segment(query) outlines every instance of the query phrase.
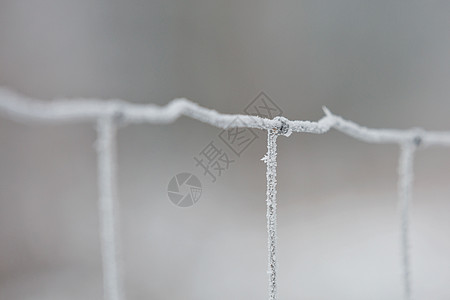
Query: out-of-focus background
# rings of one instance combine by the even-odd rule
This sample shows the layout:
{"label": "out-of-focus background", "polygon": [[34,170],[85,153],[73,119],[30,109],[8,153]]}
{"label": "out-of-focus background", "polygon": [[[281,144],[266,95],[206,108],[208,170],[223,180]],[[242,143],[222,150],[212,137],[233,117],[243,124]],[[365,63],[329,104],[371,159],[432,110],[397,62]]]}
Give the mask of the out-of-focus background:
{"label": "out-of-focus background", "polygon": [[[297,1],[154,0],[150,1],[56,0],[27,1],[0,0],[0,84],[35,98],[78,97],[119,98],[138,103],[166,104],[175,97],[187,97],[204,106],[228,113],[240,113],[263,90],[283,111],[288,119],[316,120],[323,116],[322,105],[326,105],[331,111],[369,127],[409,128],[417,126],[435,130],[450,130],[450,1],[375,1],[353,0]],[[128,299],[263,299],[267,297],[265,199],[265,164],[259,160],[266,152],[265,132],[238,157],[230,154],[236,161],[213,184],[192,159],[212,140],[220,146],[219,129],[183,117],[171,125],[132,125],[118,130],[119,187],[126,295]],[[398,147],[390,145],[367,145],[335,131],[322,135],[297,134],[279,138],[279,291],[281,299],[400,299],[402,294],[399,231],[396,192]],[[55,125],[17,123],[2,117],[0,121],[0,299],[102,299],[102,285],[98,228],[95,129],[92,123]],[[417,153],[411,235],[413,293],[416,299],[450,300],[450,184],[450,149],[432,148]],[[177,208],[167,198],[167,185],[173,174],[190,171],[202,181],[203,193],[199,202],[189,209]]]}

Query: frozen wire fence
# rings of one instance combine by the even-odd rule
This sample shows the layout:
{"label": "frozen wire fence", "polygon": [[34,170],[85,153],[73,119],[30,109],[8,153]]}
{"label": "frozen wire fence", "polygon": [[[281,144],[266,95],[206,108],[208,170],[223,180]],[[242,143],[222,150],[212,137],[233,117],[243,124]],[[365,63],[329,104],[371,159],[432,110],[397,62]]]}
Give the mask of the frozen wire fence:
{"label": "frozen wire fence", "polygon": [[399,176],[399,202],[401,225],[401,239],[404,299],[411,300],[410,265],[408,246],[408,208],[411,198],[414,152],[417,146],[450,146],[450,132],[427,131],[420,129],[399,130],[391,129],[370,129],[332,114],[328,109],[324,108],[325,116],[317,122],[305,121],[293,121],[278,117],[273,120],[247,115],[221,114],[214,110],[204,108],[186,99],[176,99],[163,107],[150,104],[134,104],[120,100],[76,99],[68,100],[62,99],[51,102],[45,102],[28,98],[0,88],[0,113],[17,121],[70,122],[92,121],[97,122],[98,134],[98,142],[97,146],[98,160],[99,210],[104,293],[105,300],[124,300],[120,262],[120,246],[117,230],[119,223],[116,194],[116,137],[117,121],[121,124],[136,123],[152,123],[165,124],[173,122],[183,115],[220,128],[243,127],[263,129],[268,131],[268,151],[263,159],[267,165],[267,200],[269,300],[277,300],[276,209],[276,155],[276,139],[278,135],[288,136],[293,132],[302,132],[322,134],[333,128],[356,139],[370,143],[391,143],[400,145]]}

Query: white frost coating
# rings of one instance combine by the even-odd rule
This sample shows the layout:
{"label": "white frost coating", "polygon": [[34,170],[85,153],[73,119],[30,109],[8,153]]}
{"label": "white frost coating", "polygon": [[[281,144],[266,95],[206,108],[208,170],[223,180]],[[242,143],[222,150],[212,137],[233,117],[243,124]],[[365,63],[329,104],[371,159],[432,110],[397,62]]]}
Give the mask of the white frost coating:
{"label": "white frost coating", "polygon": [[266,177],[267,183],[266,197],[267,211],[266,215],[267,219],[268,243],[268,264],[269,284],[269,300],[277,300],[277,217],[276,208],[277,210],[276,196],[277,192],[276,187],[277,182],[276,178],[277,156],[277,147],[276,140],[279,133],[276,128],[268,130],[267,153],[262,159],[267,165]]}
{"label": "white frost coating", "polygon": [[394,143],[401,144],[419,138],[421,141],[421,145],[426,146],[442,145],[443,146],[450,146],[450,132],[439,132],[427,131],[418,128],[414,128],[406,130],[386,129],[371,129],[357,124],[351,121],[346,120],[339,116],[334,115],[324,106],[324,112],[329,119],[323,121],[327,126],[329,125],[337,130],[342,132],[356,139],[369,143]]}
{"label": "white frost coating", "polygon": [[[226,128],[230,126],[255,128],[267,130],[281,125],[280,120],[273,120],[246,115],[221,114],[214,110],[204,108],[184,98],[174,100],[164,107],[160,107],[152,104],[134,104],[120,100],[114,100],[104,101],[96,99],[76,99],[70,100],[62,99],[50,102],[45,102],[24,97],[5,89],[0,89],[0,111],[18,120],[63,121],[80,121],[95,120],[100,117],[108,116],[115,114],[121,118],[124,123],[169,123],[184,115],[220,128]],[[292,132],[306,132],[319,134],[327,132],[330,128],[334,128],[348,135],[360,140],[372,143],[402,143],[417,134],[417,130],[370,129],[344,119],[331,113],[328,109],[324,107],[325,116],[317,122],[305,121],[286,121]],[[423,145],[441,145],[450,146],[450,132],[428,132],[422,130],[420,134]]]}
{"label": "white frost coating", "polygon": [[103,275],[104,300],[123,300],[123,287],[120,264],[120,246],[118,234],[119,220],[116,198],[116,128],[113,117],[104,117],[99,119],[97,124],[98,136],[97,144],[98,160],[99,203],[100,234]]}
{"label": "white frost coating", "polygon": [[401,146],[398,171],[399,177],[398,189],[399,197],[399,209],[401,224],[401,244],[402,266],[403,275],[404,295],[405,300],[412,300],[411,291],[410,258],[409,249],[409,207],[412,196],[413,175],[413,169],[414,155],[417,145],[412,142],[402,144]]}
{"label": "white frost coating", "polygon": [[[5,89],[0,88],[0,112],[5,114],[17,120],[30,121],[28,120],[55,122],[94,121],[101,117],[115,115],[119,117],[123,123],[155,123],[164,124],[173,122],[178,118],[183,115],[220,128],[237,127],[246,127],[267,130],[280,127],[282,122],[278,119],[267,119],[254,116],[234,114],[221,114],[214,110],[204,108],[184,98],[174,100],[163,107],[152,104],[135,104],[119,100],[79,99],[61,99],[50,102],[46,102],[25,97]],[[403,130],[387,129],[370,129],[332,114],[328,109],[324,107],[325,116],[317,122],[307,121],[290,121],[286,119],[286,123],[289,127],[291,132],[304,132],[322,134],[333,128],[357,139],[371,143],[396,143],[401,144],[417,135],[418,129]],[[420,130],[420,137],[424,146],[438,145],[450,146],[450,132],[436,132]]]}
{"label": "white frost coating", "polygon": [[277,233],[277,203],[276,199],[277,191],[276,187],[277,183],[276,174],[277,176],[277,145],[276,140],[279,135],[290,136],[292,131],[288,124],[285,122],[288,120],[282,117],[276,117],[281,123],[280,127],[274,128],[268,130],[267,149],[267,154],[261,159],[267,164],[266,178],[267,182],[266,197],[267,213],[266,211],[268,239],[268,268],[267,272],[269,276],[269,300],[277,300]]}
{"label": "white frost coating", "polygon": [[71,99],[73,100],[62,99],[46,102],[24,97],[5,89],[0,89],[0,111],[15,119],[27,121],[30,120],[38,121],[59,122],[63,121],[67,122],[96,120],[96,119],[114,114],[121,118],[124,123],[143,123],[143,122],[164,124],[173,122],[182,115],[187,116],[220,128],[227,128],[233,121],[233,126],[238,127],[246,127],[266,129],[276,126],[281,122],[261,118],[256,116],[221,114],[214,110],[204,108],[186,99],[176,99],[172,101],[166,106],[162,107],[152,104],[134,104],[119,100],[79,99]]}

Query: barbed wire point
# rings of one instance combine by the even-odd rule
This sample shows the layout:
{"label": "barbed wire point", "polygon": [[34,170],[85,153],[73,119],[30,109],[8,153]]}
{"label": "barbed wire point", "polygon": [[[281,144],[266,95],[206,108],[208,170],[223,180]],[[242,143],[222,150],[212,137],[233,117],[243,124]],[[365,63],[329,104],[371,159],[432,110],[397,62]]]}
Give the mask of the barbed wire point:
{"label": "barbed wire point", "polygon": [[331,112],[326,106],[322,106],[322,109],[326,116],[328,117],[332,117],[333,115]]}

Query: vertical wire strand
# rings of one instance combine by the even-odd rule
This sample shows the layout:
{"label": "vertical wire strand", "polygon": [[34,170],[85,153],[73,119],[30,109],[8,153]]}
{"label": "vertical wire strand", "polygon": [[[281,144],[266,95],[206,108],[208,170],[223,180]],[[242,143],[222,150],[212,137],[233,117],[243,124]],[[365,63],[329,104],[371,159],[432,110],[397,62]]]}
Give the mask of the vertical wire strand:
{"label": "vertical wire strand", "polygon": [[412,143],[406,143],[402,145],[401,144],[398,173],[399,177],[398,190],[401,233],[401,244],[402,266],[403,278],[404,300],[412,300],[411,279],[410,245],[409,228],[409,208],[412,195],[413,171],[414,154],[417,147]]}
{"label": "vertical wire strand", "polygon": [[276,196],[277,192],[276,187],[277,181],[276,177],[277,157],[277,148],[276,139],[279,134],[277,130],[270,129],[268,132],[267,155],[263,158],[267,166],[266,178],[267,182],[266,200],[267,208],[267,215],[266,213],[267,220],[268,242],[268,264],[269,284],[269,300],[277,300],[277,223],[277,217],[276,208],[277,210]]}
{"label": "vertical wire strand", "polygon": [[123,287],[120,264],[119,265],[120,250],[118,232],[119,215],[116,200],[117,193],[116,188],[116,126],[113,117],[105,117],[98,120],[97,126],[98,134],[97,146],[98,160],[99,203],[100,234],[103,280],[104,300],[124,300]]}

